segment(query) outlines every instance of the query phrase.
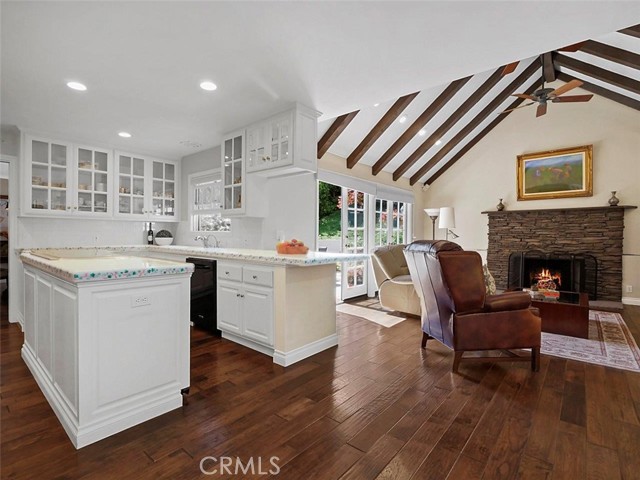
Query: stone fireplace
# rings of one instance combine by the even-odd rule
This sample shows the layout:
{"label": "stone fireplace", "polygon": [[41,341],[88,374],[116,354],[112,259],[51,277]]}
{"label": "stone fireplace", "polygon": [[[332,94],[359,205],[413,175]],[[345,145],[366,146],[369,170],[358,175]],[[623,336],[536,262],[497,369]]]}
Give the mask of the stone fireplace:
{"label": "stone fireplace", "polygon": [[[485,211],[488,216],[488,245],[487,262],[499,289],[514,287],[515,280],[509,276],[510,265],[517,262],[514,258],[519,258],[518,272],[524,275],[520,282],[529,282],[532,274],[528,269],[547,268],[560,275],[561,289],[586,291],[591,299],[606,300],[620,302],[622,294],[622,253],[624,222],[624,211],[630,206],[569,208],[557,209]],[[529,267],[524,260],[531,260]],[[551,282],[555,274],[550,272]],[[559,264],[548,261],[560,260]]]}

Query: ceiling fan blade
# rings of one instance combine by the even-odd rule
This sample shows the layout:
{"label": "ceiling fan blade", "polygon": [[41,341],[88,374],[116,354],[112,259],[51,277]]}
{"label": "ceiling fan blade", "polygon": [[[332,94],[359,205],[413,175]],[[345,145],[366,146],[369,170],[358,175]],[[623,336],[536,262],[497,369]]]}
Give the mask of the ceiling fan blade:
{"label": "ceiling fan blade", "polygon": [[515,96],[519,98],[528,99],[528,100],[537,101],[536,98],[530,95],[524,94],[513,94],[510,96]]}
{"label": "ceiling fan blade", "polygon": [[580,42],[563,47],[557,50],[558,51],[572,52],[576,52],[582,48],[586,42],[587,41],[584,41]]}
{"label": "ceiling fan blade", "polygon": [[531,103],[524,104],[514,108],[508,109],[499,113],[507,113],[521,108],[529,106],[537,102],[529,102]]}
{"label": "ceiling fan blade", "polygon": [[536,117],[539,117],[546,114],[547,112],[547,104],[545,103],[541,103],[537,108],[536,113]]}
{"label": "ceiling fan blade", "polygon": [[593,96],[592,94],[587,94],[589,95],[577,95],[567,96],[557,97],[551,101],[555,102],[553,103],[560,102],[586,102],[590,100]]}
{"label": "ceiling fan blade", "polygon": [[519,61],[518,61],[508,64],[504,67],[501,75],[504,76],[511,73],[516,69],[519,64]]}
{"label": "ceiling fan blade", "polygon": [[584,83],[580,80],[574,79],[563,85],[559,87],[552,92],[551,91],[551,95],[554,95],[558,96],[564,93],[580,86]]}

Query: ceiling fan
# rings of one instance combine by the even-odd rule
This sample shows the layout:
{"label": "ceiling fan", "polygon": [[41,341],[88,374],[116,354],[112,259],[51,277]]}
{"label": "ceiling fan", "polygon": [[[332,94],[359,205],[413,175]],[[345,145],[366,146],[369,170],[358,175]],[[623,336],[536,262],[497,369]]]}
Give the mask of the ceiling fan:
{"label": "ceiling fan", "polygon": [[531,94],[515,94],[511,95],[524,99],[531,100],[530,102],[511,109],[506,110],[500,113],[510,112],[514,110],[532,105],[537,103],[536,118],[546,114],[548,102],[556,103],[571,102],[588,102],[593,96],[592,94],[584,95],[580,95],[560,96],[563,94],[584,84],[579,80],[571,80],[571,81],[555,89],[551,88],[544,88],[544,81],[542,87]]}

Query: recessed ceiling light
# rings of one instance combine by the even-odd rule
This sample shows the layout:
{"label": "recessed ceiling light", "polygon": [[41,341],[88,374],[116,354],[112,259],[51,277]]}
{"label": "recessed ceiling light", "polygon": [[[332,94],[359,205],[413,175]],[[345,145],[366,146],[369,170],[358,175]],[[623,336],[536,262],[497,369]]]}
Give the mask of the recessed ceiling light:
{"label": "recessed ceiling light", "polygon": [[67,86],[72,89],[80,91],[86,91],[87,89],[87,87],[83,84],[78,82],[72,81],[67,83]]}
{"label": "recessed ceiling light", "polygon": [[377,107],[381,104],[377,103],[376,103],[372,106]]}
{"label": "recessed ceiling light", "polygon": [[439,145],[443,142],[441,140],[437,140],[435,143],[435,145]]}
{"label": "recessed ceiling light", "polygon": [[418,133],[420,136],[424,136],[426,133],[427,132],[423,129],[418,132]]}
{"label": "recessed ceiling light", "polygon": [[407,119],[407,117],[408,116],[404,115],[400,117],[398,121],[400,122],[398,123],[405,123]]}
{"label": "recessed ceiling light", "polygon": [[205,90],[209,91],[213,91],[217,89],[217,85],[210,81],[204,81],[200,83],[200,87]]}
{"label": "recessed ceiling light", "polygon": [[120,132],[117,134],[121,137],[126,138],[130,138],[132,135],[130,133],[126,132]]}

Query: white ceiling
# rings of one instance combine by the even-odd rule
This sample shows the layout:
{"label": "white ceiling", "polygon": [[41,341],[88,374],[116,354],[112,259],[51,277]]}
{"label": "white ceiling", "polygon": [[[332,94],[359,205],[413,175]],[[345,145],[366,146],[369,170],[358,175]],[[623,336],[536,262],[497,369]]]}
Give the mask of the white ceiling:
{"label": "white ceiling", "polygon": [[[477,72],[485,72],[497,66],[640,23],[640,2],[296,2],[1,2],[1,123],[39,132],[175,159],[196,150],[179,144],[186,139],[201,144],[203,149],[219,144],[222,134],[284,109],[290,101],[298,101],[323,112],[323,120],[382,101],[381,108],[403,94],[428,89]],[[220,88],[210,94],[197,87],[202,79],[212,79]],[[74,92],[64,85],[72,79],[87,84],[88,92]],[[124,129],[134,135],[126,141],[116,135]]]}

